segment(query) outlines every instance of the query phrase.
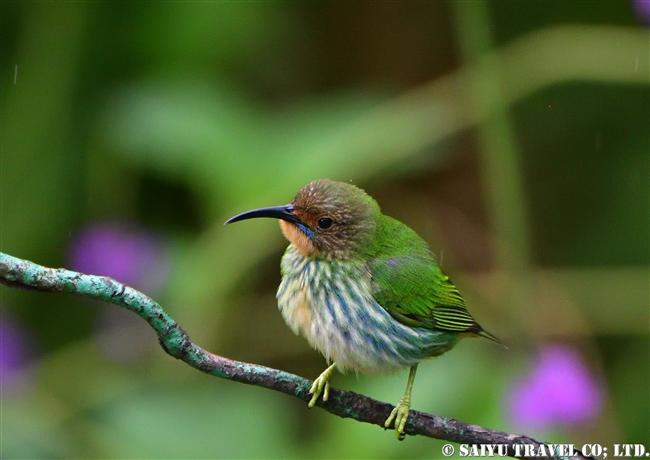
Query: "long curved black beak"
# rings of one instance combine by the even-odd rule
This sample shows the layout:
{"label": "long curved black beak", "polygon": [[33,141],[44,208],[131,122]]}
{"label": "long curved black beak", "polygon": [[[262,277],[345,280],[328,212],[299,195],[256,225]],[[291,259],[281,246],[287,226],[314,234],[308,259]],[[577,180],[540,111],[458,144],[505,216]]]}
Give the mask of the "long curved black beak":
{"label": "long curved black beak", "polygon": [[269,207],[252,210],[239,214],[227,220],[224,225],[248,219],[264,217],[273,218],[284,220],[298,225],[301,221],[294,215],[294,206],[290,204],[285,206]]}

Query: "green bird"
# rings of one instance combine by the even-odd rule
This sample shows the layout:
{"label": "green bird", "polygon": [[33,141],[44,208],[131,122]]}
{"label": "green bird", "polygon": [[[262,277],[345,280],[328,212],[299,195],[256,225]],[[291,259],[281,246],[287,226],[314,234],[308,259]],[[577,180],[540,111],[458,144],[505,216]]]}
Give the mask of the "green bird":
{"label": "green bird", "polygon": [[387,429],[394,422],[396,436],[402,441],[410,409],[412,388],[419,360],[438,356],[453,348],[462,337],[481,336],[503,345],[501,341],[483,329],[468,312],[464,301],[456,288],[443,273],[425,242],[408,226],[382,213],[376,201],[361,189],[351,184],[324,179],[310,182],[302,188],[288,205],[257,209],[240,214],[228,220],[227,224],[251,218],[267,217],[280,219],[281,230],[290,243],[282,258],[281,267],[282,280],[277,293],[278,307],[284,319],[293,332],[306,338],[311,346],[322,353],[330,365],[313,383],[309,407],[313,407],[322,393],[327,402],[334,369],[374,375],[411,368],[405,393],[384,424]]}

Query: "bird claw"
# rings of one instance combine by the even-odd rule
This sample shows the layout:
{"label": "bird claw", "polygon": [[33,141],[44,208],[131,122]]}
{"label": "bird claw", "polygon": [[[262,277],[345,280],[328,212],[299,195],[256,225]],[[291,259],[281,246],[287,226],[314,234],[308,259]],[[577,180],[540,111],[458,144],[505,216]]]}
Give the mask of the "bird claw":
{"label": "bird claw", "polygon": [[409,415],[410,409],[410,401],[405,401],[403,398],[394,408],[383,426],[387,429],[389,428],[394,420],[395,434],[397,439],[401,441],[405,439],[405,435],[404,430]]}
{"label": "bird claw", "polygon": [[308,405],[309,409],[310,408],[314,407],[321,393],[323,394],[323,401],[327,401],[329,397],[330,384],[328,379],[323,378],[323,375],[320,375],[314,382],[310,390],[312,397]]}
{"label": "bird claw", "polygon": [[329,399],[330,385],[330,381],[335,364],[333,364],[325,370],[319,377],[315,379],[309,393],[313,395],[307,407],[311,408],[315,406],[318,399],[321,394],[323,394],[323,401],[325,402]]}

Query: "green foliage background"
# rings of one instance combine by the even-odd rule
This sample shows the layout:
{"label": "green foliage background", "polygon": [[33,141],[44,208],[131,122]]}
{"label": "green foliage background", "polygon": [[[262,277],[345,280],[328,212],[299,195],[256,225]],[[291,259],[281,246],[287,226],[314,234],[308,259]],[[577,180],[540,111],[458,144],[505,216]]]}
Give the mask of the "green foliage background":
{"label": "green foliage background", "polygon": [[[318,177],[353,181],[376,197],[386,213],[409,224],[428,240],[483,325],[510,344],[507,352],[480,341],[466,341],[451,353],[420,367],[412,407],[505,431],[524,431],[510,422],[504,409],[510,383],[528,369],[537,349],[548,343],[567,343],[579,349],[608,392],[601,416],[582,427],[526,431],[528,435],[577,444],[643,443],[650,449],[649,267],[649,153],[650,149],[649,36],[628,2],[566,2],[1,2],[1,251],[49,266],[62,266],[78,229],[95,220],[131,220],[167,236],[173,255],[173,272],[163,292],[155,296],[198,344],[218,354],[275,367],[313,378],[324,368],[323,360],[285,327],[275,307],[274,291],[279,281],[279,258],[286,244],[274,223],[262,220],[223,228],[223,220],[246,209],[287,203],[302,185]],[[160,352],[153,333],[132,319],[142,350],[132,361],[111,361],[98,345],[96,320],[109,305],[91,305],[69,296],[20,292],[1,288],[2,312],[20,320],[38,346],[20,391],[3,391],[0,454],[3,458],[354,458],[440,458],[440,442],[420,438],[397,443],[391,432],[326,415],[286,396],[204,376]],[[333,385],[395,403],[402,393],[407,374],[376,378],[336,375]]]}

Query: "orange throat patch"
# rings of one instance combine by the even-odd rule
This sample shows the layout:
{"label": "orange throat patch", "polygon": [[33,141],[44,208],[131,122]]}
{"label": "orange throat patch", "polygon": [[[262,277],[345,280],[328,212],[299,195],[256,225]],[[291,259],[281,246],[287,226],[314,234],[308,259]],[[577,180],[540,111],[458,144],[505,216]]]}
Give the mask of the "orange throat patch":
{"label": "orange throat patch", "polygon": [[283,235],[305,256],[312,256],[317,252],[316,248],[310,238],[301,231],[295,224],[280,219],[280,225]]}

